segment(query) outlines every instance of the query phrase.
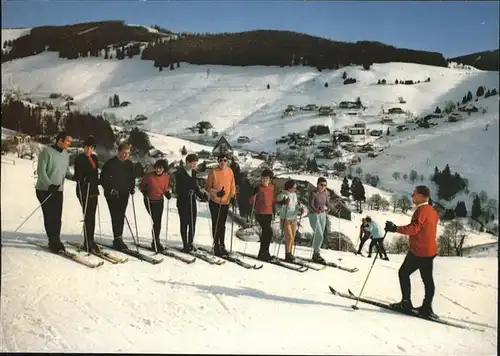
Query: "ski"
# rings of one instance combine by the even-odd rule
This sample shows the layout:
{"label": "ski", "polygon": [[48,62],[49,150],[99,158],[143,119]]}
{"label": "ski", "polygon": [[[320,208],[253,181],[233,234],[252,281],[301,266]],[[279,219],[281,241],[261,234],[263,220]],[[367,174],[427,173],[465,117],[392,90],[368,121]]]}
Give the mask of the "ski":
{"label": "ski", "polygon": [[337,268],[344,271],[352,273],[359,271],[360,270],[356,267],[352,268],[343,267],[333,262],[324,261],[326,262],[324,264],[313,260],[308,258],[296,257],[296,258],[306,262],[316,263],[319,264],[329,267]]}
{"label": "ski", "polygon": [[185,253],[193,256],[210,264],[215,265],[221,265],[225,263],[227,261],[220,259],[218,259],[214,256],[207,254],[206,254],[199,250],[195,250],[188,253],[184,252],[182,248],[171,246],[168,247],[176,250],[182,253]]}
{"label": "ski", "polygon": [[[190,264],[195,262],[196,261],[196,257],[192,258],[187,258],[183,256],[177,254],[167,249],[165,249],[161,252],[157,252],[164,255],[168,257],[171,257],[187,264]],[[155,252],[151,247],[144,244],[139,244],[138,248],[139,247],[150,251]]]}
{"label": "ski", "polygon": [[[122,258],[111,254],[105,251],[95,252],[96,251],[91,251],[90,253],[107,261],[114,264],[124,263],[128,261],[128,258]],[[80,252],[87,252],[84,248],[82,244],[76,242],[70,241],[66,241],[66,243],[76,248]]]}
{"label": "ski", "polygon": [[[295,265],[290,265],[286,263],[285,263],[278,259],[274,257],[269,261],[265,261],[268,263],[276,265],[294,271],[302,273],[308,270],[308,268],[303,266]],[[243,256],[258,260],[259,260],[257,256],[255,255],[250,254],[241,252],[238,251],[237,253]]]}
{"label": "ski", "polygon": [[[368,304],[372,305],[388,310],[405,315],[410,316],[416,317],[424,320],[431,321],[437,323],[463,329],[475,330],[479,331],[483,331],[485,330],[470,327],[462,324],[456,323],[438,318],[431,318],[420,316],[416,310],[414,310],[407,312],[393,308],[391,307],[389,303],[379,302],[371,299],[365,298],[359,298],[359,301]],[[338,296],[353,300],[358,300],[357,296],[349,290],[349,294],[342,293],[335,290],[333,287],[329,286],[331,293]]]}
{"label": "ski", "polygon": [[307,263],[308,262],[313,262],[301,258],[295,257],[295,259],[294,260],[289,262],[282,258],[280,258],[278,257],[277,259],[282,262],[288,263],[304,267],[306,267],[309,269],[316,271],[321,271],[325,269],[328,266],[324,265],[321,267],[316,267],[311,264]]}
{"label": "ski", "polygon": [[[77,254],[68,251],[64,251],[64,252],[55,253],[55,254],[76,262],[90,268],[96,268],[102,266],[104,263],[104,261],[94,262],[92,262]],[[27,242],[31,244],[47,250],[51,252],[47,244],[45,244],[40,242],[30,241]]]}
{"label": "ski", "polygon": [[[247,263],[236,257],[232,256],[216,256],[227,261],[232,262],[244,268],[249,269],[253,269],[257,270],[263,268],[263,264],[258,265],[254,264],[254,265]],[[201,250],[207,253],[212,255],[212,253],[205,249],[201,248],[198,250]]]}
{"label": "ski", "polygon": [[117,249],[111,244],[106,244],[99,242],[97,242],[97,244],[114,250],[131,256],[143,261],[153,264],[158,264],[162,262],[163,262],[163,258],[159,259],[155,259],[151,257],[136,251],[128,248],[126,249]]}

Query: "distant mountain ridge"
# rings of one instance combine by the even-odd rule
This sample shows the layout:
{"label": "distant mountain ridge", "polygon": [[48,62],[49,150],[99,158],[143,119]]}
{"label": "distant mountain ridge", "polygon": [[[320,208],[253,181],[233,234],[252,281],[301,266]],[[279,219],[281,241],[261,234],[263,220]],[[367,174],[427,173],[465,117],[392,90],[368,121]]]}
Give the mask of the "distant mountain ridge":
{"label": "distant mountain ridge", "polygon": [[499,71],[500,69],[499,58],[500,60],[500,53],[499,48],[495,50],[478,52],[449,59],[447,60],[450,61],[460,63],[467,65],[469,65],[481,70],[494,71]]}

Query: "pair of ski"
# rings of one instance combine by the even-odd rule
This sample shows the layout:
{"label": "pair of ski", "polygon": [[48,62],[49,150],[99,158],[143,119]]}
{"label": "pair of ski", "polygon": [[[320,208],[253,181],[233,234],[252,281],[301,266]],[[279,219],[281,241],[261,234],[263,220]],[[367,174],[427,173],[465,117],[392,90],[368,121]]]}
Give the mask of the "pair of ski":
{"label": "pair of ski", "polygon": [[[361,302],[379,307],[388,310],[399,313],[405,315],[419,318],[425,320],[437,323],[462,329],[474,330],[479,331],[483,331],[485,329],[477,328],[448,320],[438,317],[426,317],[419,314],[417,310],[406,311],[398,309],[391,307],[390,303],[376,300],[371,298],[359,298],[350,290],[348,290],[348,294],[336,291],[333,287],[329,286],[329,289],[331,293],[337,296]],[[353,310],[358,308],[353,305]]]}
{"label": "pair of ski", "polygon": [[[263,268],[263,264],[258,265],[256,264],[251,264],[244,261],[233,255],[230,255],[226,256],[216,256],[226,261],[232,262],[244,268],[249,269],[253,269],[258,270],[262,268]],[[202,251],[207,254],[214,255],[213,252],[203,248],[198,248],[198,251]]]}
{"label": "pair of ski", "polygon": [[[73,252],[67,250],[65,251],[61,251],[55,254],[68,259],[90,268],[97,268],[103,265],[105,261],[99,261],[97,262],[91,261],[83,256]],[[28,243],[36,246],[50,251],[48,244],[37,241],[33,241],[27,240]]]}
{"label": "pair of ski", "polygon": [[354,273],[360,270],[356,267],[350,268],[341,266],[333,262],[325,261],[324,263],[317,261],[313,261],[315,260],[308,258],[296,257],[295,256],[296,260],[308,262],[322,265],[326,267],[331,267],[339,269],[350,273]]}
{"label": "pair of ski", "polygon": [[[291,262],[286,262],[285,260],[277,258],[273,256],[270,261],[265,261],[268,263],[276,265],[287,269],[301,273],[306,272],[309,268],[310,266],[306,266],[299,264],[295,264]],[[251,254],[242,252],[238,252],[240,255],[254,259],[259,260],[258,256]],[[315,268],[316,267],[312,266],[311,267]]]}

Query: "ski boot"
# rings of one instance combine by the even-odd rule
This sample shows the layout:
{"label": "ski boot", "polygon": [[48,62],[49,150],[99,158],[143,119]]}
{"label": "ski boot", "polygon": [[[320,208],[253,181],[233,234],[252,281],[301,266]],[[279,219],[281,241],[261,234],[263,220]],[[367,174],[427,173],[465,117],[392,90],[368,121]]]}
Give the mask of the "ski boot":
{"label": "ski boot", "polygon": [[197,252],[197,248],[192,244],[194,243],[188,243],[188,248],[189,252]]}
{"label": "ski boot", "polygon": [[314,252],[312,257],[312,261],[316,263],[322,264],[326,264],[326,262],[321,256],[319,252]]}
{"label": "ski boot", "polygon": [[270,252],[259,252],[258,256],[258,260],[265,262],[271,261],[272,257],[269,253]]}
{"label": "ski boot", "polygon": [[439,316],[433,312],[433,311],[432,307],[424,304],[422,306],[415,309],[421,317],[435,319],[439,319]]}
{"label": "ski boot", "polygon": [[226,250],[224,245],[221,245],[219,250],[221,255],[220,257],[227,257],[229,256],[229,252]]}
{"label": "ski boot", "polygon": [[414,309],[412,304],[411,301],[412,300],[402,300],[401,302],[395,303],[390,304],[389,306],[394,309],[399,311],[406,312],[410,312]]}
{"label": "ski boot", "polygon": [[118,238],[114,238],[113,243],[113,247],[118,250],[123,250],[128,249],[128,247],[124,242],[122,238],[123,237],[116,237]]}
{"label": "ski boot", "polygon": [[[155,244],[155,241],[152,241],[151,245],[151,249],[156,252],[160,253],[164,251],[164,247],[161,244],[159,240],[160,239],[157,239]],[[156,246],[156,251],[155,249]]]}
{"label": "ski boot", "polygon": [[50,251],[57,254],[58,253],[65,252],[66,250],[64,245],[60,240],[59,238],[55,238],[53,239],[49,239],[48,248],[49,246]]}
{"label": "ski boot", "polygon": [[289,262],[291,263],[295,262],[295,257],[291,254],[293,253],[286,253],[285,256],[285,262]]}
{"label": "ski boot", "polygon": [[361,251],[357,251],[355,254],[355,255],[359,255],[363,257],[365,257],[362,253]]}

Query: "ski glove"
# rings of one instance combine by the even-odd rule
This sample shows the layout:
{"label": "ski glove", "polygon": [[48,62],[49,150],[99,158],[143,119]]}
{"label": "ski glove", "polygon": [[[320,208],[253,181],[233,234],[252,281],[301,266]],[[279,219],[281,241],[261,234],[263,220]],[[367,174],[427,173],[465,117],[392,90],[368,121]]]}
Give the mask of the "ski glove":
{"label": "ski glove", "polygon": [[167,200],[169,200],[173,197],[172,196],[170,191],[166,191],[168,192],[164,192],[166,193],[164,194]]}
{"label": "ski glove", "polygon": [[53,184],[49,185],[48,190],[51,194],[56,193],[59,189],[60,185],[56,185]]}
{"label": "ski glove", "polygon": [[230,199],[230,204],[234,207],[236,207],[236,199],[237,198],[233,197]]}
{"label": "ski glove", "polygon": [[300,206],[299,211],[300,215],[303,215],[304,213],[304,207],[302,206]]}
{"label": "ski glove", "polygon": [[142,189],[141,190],[141,191],[143,195],[148,195],[149,191],[149,187],[148,185],[144,185]]}
{"label": "ski glove", "polygon": [[259,186],[256,186],[253,190],[253,195],[257,195],[259,191]]}
{"label": "ski glove", "polygon": [[397,232],[397,227],[394,223],[390,221],[386,221],[385,227],[385,231],[388,232]]}
{"label": "ski glove", "polygon": [[135,193],[135,188],[131,188],[130,187],[129,192],[130,195],[134,195]]}
{"label": "ski glove", "polygon": [[278,204],[283,205],[288,205],[290,201],[290,198],[286,198],[282,199],[282,200],[278,202]]}
{"label": "ski glove", "polygon": [[221,191],[220,189],[219,193],[218,191],[216,195],[218,198],[222,198],[225,194],[225,191],[223,187]]}
{"label": "ski glove", "polygon": [[204,202],[208,202],[210,198],[210,195],[209,194],[205,192],[206,193],[203,193],[200,199],[200,201]]}
{"label": "ski glove", "polygon": [[119,192],[117,190],[113,189],[111,189],[109,193],[110,193],[110,196],[117,198],[119,197]]}
{"label": "ski glove", "polygon": [[188,191],[188,197],[193,197],[191,196],[195,193],[194,190],[190,189]]}

